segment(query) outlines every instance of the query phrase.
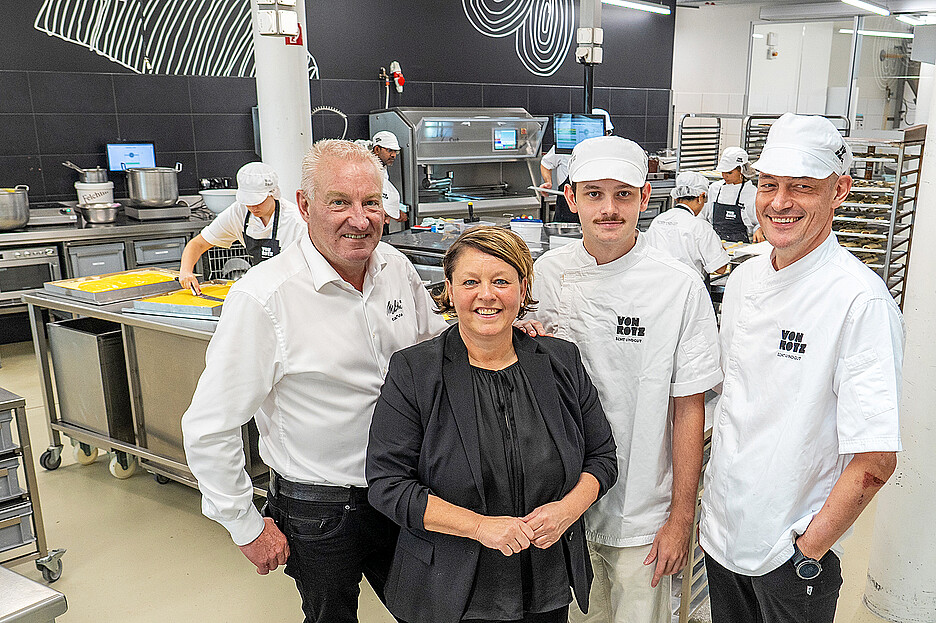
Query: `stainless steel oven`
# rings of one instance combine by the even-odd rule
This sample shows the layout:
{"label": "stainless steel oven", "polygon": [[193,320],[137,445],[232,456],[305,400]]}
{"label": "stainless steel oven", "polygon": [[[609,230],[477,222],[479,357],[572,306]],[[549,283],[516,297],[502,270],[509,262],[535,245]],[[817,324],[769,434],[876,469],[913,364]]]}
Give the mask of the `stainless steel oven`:
{"label": "stainless steel oven", "polygon": [[61,268],[57,246],[33,246],[28,247],[6,248],[0,249],[0,309],[22,305],[21,299],[22,295],[43,289],[43,283],[61,278]]}

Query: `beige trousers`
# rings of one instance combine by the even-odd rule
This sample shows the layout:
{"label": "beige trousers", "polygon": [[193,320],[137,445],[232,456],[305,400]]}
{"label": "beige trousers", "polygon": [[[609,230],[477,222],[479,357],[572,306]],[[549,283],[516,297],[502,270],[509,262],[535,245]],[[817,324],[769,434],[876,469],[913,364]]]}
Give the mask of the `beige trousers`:
{"label": "beige trousers", "polygon": [[594,573],[589,599],[589,614],[583,614],[576,603],[570,605],[570,623],[670,623],[672,606],[671,589],[671,576],[663,576],[656,588],[651,588],[650,584],[656,564],[643,565],[652,545],[630,547],[615,547],[588,542],[590,557]]}

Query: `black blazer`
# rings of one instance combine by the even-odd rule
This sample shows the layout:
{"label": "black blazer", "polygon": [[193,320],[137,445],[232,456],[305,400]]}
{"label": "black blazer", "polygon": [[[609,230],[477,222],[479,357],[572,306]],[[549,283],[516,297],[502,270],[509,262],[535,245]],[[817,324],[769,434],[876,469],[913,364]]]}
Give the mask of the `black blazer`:
{"label": "black blazer", "polygon": [[[476,572],[481,545],[478,541],[424,530],[423,518],[430,492],[448,502],[485,514],[478,430],[468,354],[456,324],[437,337],[394,354],[374,413],[367,452],[366,470],[370,503],[402,527],[385,591],[388,609],[396,616],[410,623],[443,623],[459,621],[464,613]],[[516,328],[512,337],[518,359],[533,388],[535,398],[558,449],[565,472],[562,496],[575,487],[583,470],[593,474],[600,484],[599,496],[604,494],[617,480],[615,444],[595,388],[585,370],[577,347],[572,343],[549,337],[532,338]],[[592,571],[584,538],[584,521],[580,518],[568,530],[561,541],[576,598],[583,610],[587,610]]]}

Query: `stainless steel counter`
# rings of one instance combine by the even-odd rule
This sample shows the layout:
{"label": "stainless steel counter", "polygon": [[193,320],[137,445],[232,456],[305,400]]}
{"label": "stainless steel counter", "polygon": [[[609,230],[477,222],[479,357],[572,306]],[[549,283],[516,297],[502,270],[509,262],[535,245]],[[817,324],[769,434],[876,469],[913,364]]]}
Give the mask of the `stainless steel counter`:
{"label": "stainless steel counter", "polygon": [[131,219],[120,213],[115,223],[95,224],[84,223],[80,216],[76,224],[37,226],[29,227],[19,230],[0,233],[0,246],[8,246],[28,244],[54,244],[64,242],[100,240],[116,238],[124,239],[176,233],[191,234],[199,232],[212,220],[197,214],[184,219],[172,219],[152,221],[139,221]]}
{"label": "stainless steel counter", "polygon": [[52,623],[56,617],[64,614],[67,609],[65,596],[59,592],[7,569],[0,567],[0,623]]}

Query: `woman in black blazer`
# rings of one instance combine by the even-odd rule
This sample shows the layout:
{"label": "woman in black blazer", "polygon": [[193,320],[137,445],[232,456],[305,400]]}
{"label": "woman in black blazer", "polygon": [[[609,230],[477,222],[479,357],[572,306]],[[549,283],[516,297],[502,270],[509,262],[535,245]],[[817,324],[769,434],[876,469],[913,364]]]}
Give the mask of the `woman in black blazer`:
{"label": "woman in black blazer", "polygon": [[465,233],[451,246],[444,259],[445,289],[437,299],[441,312],[456,312],[459,322],[434,339],[396,353],[392,358],[370,430],[366,467],[370,503],[401,526],[396,553],[385,590],[387,606],[396,617],[409,623],[442,623],[468,621],[566,622],[573,591],[581,609],[586,610],[592,573],[584,537],[583,512],[614,484],[617,476],[614,441],[596,391],[585,370],[576,345],[550,337],[532,338],[511,325],[531,307],[532,259],[523,240],[508,230],[481,226]]}

